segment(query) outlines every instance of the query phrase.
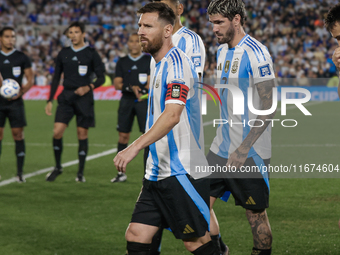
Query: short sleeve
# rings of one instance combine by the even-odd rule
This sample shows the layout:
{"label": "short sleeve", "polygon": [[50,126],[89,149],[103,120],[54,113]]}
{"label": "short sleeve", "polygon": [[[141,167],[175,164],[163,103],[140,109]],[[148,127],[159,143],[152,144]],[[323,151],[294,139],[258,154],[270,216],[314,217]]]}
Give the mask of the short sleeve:
{"label": "short sleeve", "polygon": [[167,91],[166,95],[165,104],[173,103],[183,105],[185,105],[188,97],[189,97],[189,92],[192,86],[191,85],[194,81],[191,75],[191,70],[188,58],[175,58],[176,54],[172,60],[167,62],[168,64],[168,73],[166,81],[167,83]]}
{"label": "short sleeve", "polygon": [[272,59],[268,51],[264,48],[262,48],[260,52],[254,52],[252,56],[251,57],[250,66],[252,74],[253,74],[254,84],[257,84],[266,81],[270,80],[275,79],[275,73],[274,71]]}

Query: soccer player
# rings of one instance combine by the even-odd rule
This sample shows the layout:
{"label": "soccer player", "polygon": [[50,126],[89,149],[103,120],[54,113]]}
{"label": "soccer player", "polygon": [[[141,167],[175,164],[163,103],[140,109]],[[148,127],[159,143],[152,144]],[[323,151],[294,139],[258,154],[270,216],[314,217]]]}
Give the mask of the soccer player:
{"label": "soccer player", "polygon": [[[151,58],[150,55],[143,54],[139,42],[139,38],[138,34],[131,34],[128,41],[128,46],[129,52],[128,56],[119,59],[116,66],[116,76],[114,80],[114,85],[117,90],[121,90],[123,95],[120,101],[120,105],[118,111],[118,121],[117,130],[119,131],[118,152],[124,150],[127,146],[130,136],[130,135],[135,115],[137,118],[140,132],[145,133],[145,126],[147,111],[147,100],[140,100],[141,96],[148,93],[150,76],[150,62]],[[118,172],[117,176],[110,181],[113,182],[121,182],[126,181],[127,177],[125,173]]]}
{"label": "soccer player", "polygon": [[[203,151],[199,146],[197,132],[191,127],[191,121],[199,120],[200,110],[198,95],[197,74],[192,63],[187,56],[172,43],[172,33],[175,15],[171,8],[162,3],[149,3],[140,9],[139,32],[140,40],[144,52],[150,53],[156,61],[156,69],[150,83],[147,124],[146,122],[146,132],[126,149],[118,153],[114,160],[115,165],[118,171],[125,172],[127,164],[145,147],[149,146],[151,155],[147,161],[145,178],[142,190],[135,207],[130,224],[126,232],[127,246],[127,252],[131,255],[144,255],[149,254],[152,238],[160,225],[170,227],[176,238],[183,240],[186,248],[194,254],[201,255],[218,254],[210,238],[208,231],[209,211],[207,206],[209,202],[208,185],[208,180],[204,178],[194,179],[190,172],[190,158],[194,157],[198,164],[207,165]],[[194,139],[190,145],[190,139]]]}
{"label": "soccer player", "polygon": [[[3,135],[6,118],[8,118],[10,123],[13,138],[15,142],[15,152],[17,160],[17,181],[20,183],[26,182],[23,176],[23,168],[25,156],[24,125],[26,127],[26,121],[24,105],[22,95],[28,91],[33,86],[34,78],[30,60],[25,54],[19,51],[14,48],[15,44],[16,36],[14,28],[10,27],[3,27],[0,32],[0,41],[1,45],[0,60],[0,71],[4,80],[10,78],[17,81],[21,87],[19,95],[10,100],[0,97],[0,156],[1,154],[1,142],[3,138]],[[27,84],[22,85],[23,76],[26,76]]]}
{"label": "soccer player", "polygon": [[[62,174],[61,157],[63,146],[62,140],[63,134],[73,116],[76,115],[77,127],[77,132],[79,143],[78,153],[79,163],[79,168],[76,179],[77,182],[85,182],[84,173],[84,168],[86,157],[88,150],[88,128],[95,127],[93,90],[103,84],[105,68],[98,53],[94,49],[87,46],[84,41],[85,35],[85,27],[83,23],[77,22],[73,22],[68,28],[68,36],[73,46],[64,48],[58,54],[56,61],[55,73],[52,81],[50,95],[45,110],[47,115],[52,115],[52,101],[56,92],[60,79],[62,73],[64,73],[64,81],[63,83],[64,89],[58,97],[58,105],[56,113],[53,134],[53,146],[56,165],[55,169],[47,175],[46,181],[54,181],[58,175]],[[94,72],[97,77],[96,81],[92,82],[92,76]]]}
{"label": "soccer player", "polygon": [[[174,12],[176,16],[175,23],[173,30],[172,39],[173,44],[184,52],[194,64],[199,76],[202,81],[206,55],[204,43],[199,35],[182,25],[181,20],[181,15],[183,14],[184,8],[183,4],[178,0],[155,0],[152,2],[161,2],[167,4]],[[160,254],[160,243],[162,235],[162,230],[161,228],[155,236],[152,243],[151,251],[150,255],[156,255]],[[203,146],[204,143],[203,138],[203,125],[200,131],[200,142]],[[151,70],[155,70],[155,61],[152,57],[151,64]]]}
{"label": "soccer player", "polygon": [[184,52],[185,52],[187,56],[191,59],[195,66],[196,70],[201,77],[203,77],[203,73],[204,69],[206,55],[205,48],[204,44],[200,36],[193,31],[189,29],[182,25],[181,20],[181,15],[183,14],[184,8],[183,4],[178,0],[155,0],[152,2],[161,2],[167,4],[174,12],[176,16],[175,24],[174,26],[172,38],[173,44]]}
{"label": "soccer player", "polygon": [[[239,88],[242,92],[245,99],[252,98],[255,110],[269,110],[272,105],[272,90],[275,86],[273,65],[271,57],[266,47],[244,32],[243,25],[247,16],[244,3],[240,0],[215,0],[210,2],[208,9],[209,20],[213,25],[213,30],[220,44],[217,54],[217,83]],[[220,119],[227,119],[229,124],[219,126],[207,157],[209,165],[218,165],[238,169],[245,166],[258,166],[258,170],[262,166],[268,165],[271,157],[271,127],[266,119],[272,119],[276,111],[262,115],[256,115],[251,112],[248,104],[244,104],[244,115],[237,115],[233,113],[233,95],[227,88],[220,88],[219,92],[222,102]],[[272,235],[266,211],[269,205],[269,182],[268,175],[262,171],[254,174],[234,175],[229,173],[218,178],[211,179],[210,187],[211,226],[211,235],[219,235],[218,223],[212,208],[217,198],[223,198],[231,192],[235,199],[235,203],[246,209],[246,215],[251,227],[254,244],[252,254],[271,254]],[[255,120],[249,125],[249,120]],[[251,87],[252,93],[247,89]]]}
{"label": "soccer player", "polygon": [[[333,62],[335,65],[337,69],[339,74],[339,79],[340,77],[340,4],[336,5],[330,9],[325,19],[325,26],[327,30],[331,33],[332,37],[336,39],[338,43],[339,47],[334,51],[332,58]],[[340,98],[340,84],[339,82],[338,89],[338,94]],[[338,223],[340,230],[340,219]]]}

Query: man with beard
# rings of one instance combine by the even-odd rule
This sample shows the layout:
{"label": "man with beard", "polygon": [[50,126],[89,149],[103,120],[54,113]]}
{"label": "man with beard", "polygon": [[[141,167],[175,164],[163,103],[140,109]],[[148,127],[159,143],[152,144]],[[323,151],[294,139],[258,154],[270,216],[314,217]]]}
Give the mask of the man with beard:
{"label": "man with beard", "polygon": [[[325,19],[325,26],[327,30],[331,33],[332,37],[336,39],[338,43],[339,47],[334,51],[332,58],[333,62],[336,67],[337,68],[339,77],[340,77],[340,4],[336,5],[330,9]],[[340,98],[340,84],[339,82],[338,89],[338,94]],[[340,229],[340,219],[338,223]]]}
{"label": "man with beard", "polygon": [[[276,111],[271,109],[272,103],[272,89],[275,85],[272,59],[266,47],[256,40],[245,33],[243,27],[246,17],[245,4],[240,0],[215,0],[210,3],[207,11],[210,21],[213,25],[213,30],[220,44],[217,54],[217,84],[227,84],[218,89],[222,102],[220,119],[227,119],[229,124],[219,126],[207,157],[209,165],[227,166],[228,169],[237,169],[236,173],[219,174],[212,177],[210,186],[211,230],[211,235],[219,235],[219,227],[216,217],[212,208],[217,198],[228,200],[230,192],[235,199],[235,204],[241,206],[246,209],[246,215],[252,230],[254,246],[251,254],[256,255],[271,254],[272,235],[266,211],[269,205],[269,180],[267,172],[263,171],[262,166],[268,166],[271,156],[271,129],[270,122],[266,119],[272,119]],[[257,115],[250,111],[250,106],[244,103],[244,114],[234,114],[236,107],[232,105],[237,102],[230,90],[234,87],[241,90],[246,101],[252,97],[253,107],[257,110],[263,110]],[[259,170],[255,173],[239,173],[246,167],[254,167]]]}
{"label": "man with beard", "polygon": [[[9,100],[2,97],[0,97],[0,156],[1,154],[1,142],[3,138],[4,128],[6,119],[8,117],[11,128],[12,136],[15,142],[15,151],[17,162],[17,174],[16,178],[19,183],[25,182],[23,175],[23,170],[25,154],[24,126],[26,126],[26,121],[23,97],[21,96],[25,93],[33,86],[34,78],[30,60],[25,54],[19,51],[14,48],[16,39],[15,30],[11,27],[3,27],[0,32],[0,41],[1,45],[0,60],[0,69],[3,79],[7,79],[9,78],[17,81],[21,87],[19,95]],[[23,76],[26,76],[27,84],[22,85]]]}
{"label": "man with beard", "polygon": [[[152,2],[161,2],[167,4],[174,12],[176,16],[175,23],[173,30],[172,39],[173,44],[184,52],[189,58],[193,63],[199,75],[200,80],[202,81],[204,69],[206,55],[205,48],[204,44],[200,36],[193,31],[182,25],[180,18],[184,11],[184,7],[182,3],[178,0],[155,0]],[[152,243],[150,255],[159,255],[161,247],[161,241],[163,230],[161,226],[154,238]],[[202,146],[204,146],[203,135],[203,126],[200,131],[200,142]],[[152,57],[151,62],[151,70],[155,70],[155,61]],[[213,237],[213,241],[217,238]],[[223,244],[222,247],[226,247]]]}
{"label": "man with beard", "polygon": [[190,172],[190,161],[191,157],[195,158],[197,165],[208,166],[203,151],[200,147],[198,142],[198,134],[192,128],[191,121],[200,120],[199,115],[201,114],[198,96],[197,74],[192,63],[187,56],[172,43],[172,32],[175,19],[175,15],[171,8],[162,3],[149,3],[139,10],[140,17],[138,34],[144,52],[150,53],[156,61],[156,70],[153,71],[154,75],[150,80],[148,115],[146,126],[146,133],[141,136],[126,149],[118,153],[114,159],[114,163],[118,171],[125,172],[127,164],[144,148],[149,146],[151,155],[147,160],[145,177],[142,190],[136,203],[132,218],[125,235],[127,242],[127,254],[134,255],[149,255],[152,238],[157,231],[160,225],[170,228],[177,239],[182,239],[187,250],[197,255],[218,255],[217,249],[213,245],[208,231],[209,227],[209,183],[205,176],[197,176],[196,180]]}
{"label": "man with beard", "polygon": [[[130,137],[130,135],[135,115],[137,118],[140,132],[145,133],[145,126],[147,111],[147,100],[140,100],[141,96],[148,93],[148,88],[150,77],[150,56],[142,53],[141,47],[139,43],[139,36],[136,34],[130,34],[128,42],[129,55],[119,59],[116,66],[116,70],[114,82],[115,87],[117,90],[121,90],[123,95],[120,101],[118,112],[118,122],[117,129],[119,132],[118,153],[126,148]],[[126,181],[127,177],[124,173],[118,172],[117,176],[110,181],[114,183]]]}

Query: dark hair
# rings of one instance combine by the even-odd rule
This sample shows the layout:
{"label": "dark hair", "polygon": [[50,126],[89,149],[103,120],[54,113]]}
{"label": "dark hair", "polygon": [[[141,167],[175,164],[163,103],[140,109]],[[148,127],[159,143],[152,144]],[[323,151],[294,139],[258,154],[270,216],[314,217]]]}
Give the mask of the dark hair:
{"label": "dark hair", "polygon": [[9,26],[7,26],[3,27],[0,31],[0,37],[2,37],[4,32],[8,30],[14,31],[15,33],[15,29],[14,28]]}
{"label": "dark hair", "polygon": [[131,33],[129,36],[129,40],[131,36],[139,36],[138,33],[134,32],[135,33]]}
{"label": "dark hair", "polygon": [[77,21],[73,22],[69,25],[69,26],[66,31],[67,31],[72,27],[79,27],[82,33],[86,32],[85,31],[85,24],[81,22]]}
{"label": "dark hair", "polygon": [[245,20],[246,22],[247,15],[246,8],[245,10],[245,5],[242,0],[214,0],[212,1],[211,1],[207,9],[207,11],[208,15],[212,15],[219,14],[227,18],[231,21],[232,21],[235,16],[235,15],[239,14],[241,17],[241,24],[243,27]]}
{"label": "dark hair", "polygon": [[158,13],[158,20],[162,20],[166,22],[168,24],[172,24],[170,25],[174,26],[176,18],[175,14],[171,8],[167,5],[163,3],[149,3],[137,11],[137,14],[154,13]]}
{"label": "dark hair", "polygon": [[[179,0],[167,0],[170,2],[174,5],[176,6],[181,3]],[[160,2],[163,0],[154,0],[151,2]]]}
{"label": "dark hair", "polygon": [[330,32],[330,30],[332,30],[335,25],[335,24],[337,21],[340,25],[340,3],[331,8],[327,14],[327,15],[324,21],[326,29]]}

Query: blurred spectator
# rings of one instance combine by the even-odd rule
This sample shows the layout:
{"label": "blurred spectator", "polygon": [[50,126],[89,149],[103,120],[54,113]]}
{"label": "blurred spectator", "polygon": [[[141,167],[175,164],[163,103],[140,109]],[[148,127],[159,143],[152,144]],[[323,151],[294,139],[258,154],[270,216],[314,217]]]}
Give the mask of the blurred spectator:
{"label": "blurred spectator", "polygon": [[[0,25],[11,25],[17,27],[17,49],[27,51],[35,65],[50,73],[50,69],[57,52],[63,47],[69,46],[70,42],[64,34],[65,25],[77,20],[88,23],[87,42],[102,54],[108,75],[113,79],[116,60],[127,53],[126,43],[129,34],[138,31],[138,19],[136,12],[140,7],[150,1],[130,0],[79,0],[75,1],[63,0],[46,1],[38,0],[26,0],[22,1],[0,0],[1,5],[0,20]],[[339,1],[333,0],[307,0],[293,1],[271,0],[244,0],[247,7],[248,17],[245,26],[246,32],[267,46],[273,58],[277,76],[290,85],[297,85],[302,82],[297,79],[304,78],[321,77],[330,77],[337,71],[331,59],[332,53],[337,46],[335,40],[330,40],[330,35],[323,26],[323,18],[330,6],[334,5]],[[213,76],[215,72],[216,53],[218,46],[210,24],[205,13],[209,1],[183,0],[185,6],[185,12],[182,17],[182,23],[204,38],[207,54],[206,76]]]}

